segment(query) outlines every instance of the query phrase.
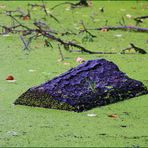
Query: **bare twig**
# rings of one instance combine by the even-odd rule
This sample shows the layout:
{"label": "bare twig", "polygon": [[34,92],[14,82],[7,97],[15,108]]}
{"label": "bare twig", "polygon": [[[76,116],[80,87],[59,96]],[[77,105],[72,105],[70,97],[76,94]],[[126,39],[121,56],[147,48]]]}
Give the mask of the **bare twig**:
{"label": "bare twig", "polygon": [[121,54],[125,54],[125,51],[131,51],[129,50],[133,49],[137,52],[135,53],[146,54],[147,52],[145,50],[136,46],[132,43],[130,43],[130,47],[127,48],[122,50]]}
{"label": "bare twig", "polygon": [[27,5],[32,7],[30,8],[39,7],[44,11],[44,12],[46,16],[49,16],[53,19],[58,23],[60,23],[58,19],[53,15],[50,13],[48,13],[46,6],[44,2],[44,0],[42,0],[42,4],[29,4]]}
{"label": "bare twig", "polygon": [[135,51],[142,54],[146,54],[147,52],[143,49],[136,46],[132,43],[130,43],[131,47],[135,49]]}
{"label": "bare twig", "polygon": [[83,30],[80,30],[79,34],[80,33],[85,32],[89,34],[89,36],[91,36],[93,38],[97,37],[90,32],[88,30],[85,26],[83,21],[81,21],[81,25],[83,26]]}
{"label": "bare twig", "polygon": [[148,19],[148,16],[139,16],[141,17],[136,17],[134,20],[136,21],[136,25],[139,25],[141,22],[142,24],[144,19]]}
{"label": "bare twig", "polygon": [[134,26],[105,26],[103,27],[91,29],[86,29],[89,30],[100,30],[104,29],[111,30],[121,30],[130,31],[139,32],[143,32],[147,33],[148,32],[148,28],[142,28]]}
{"label": "bare twig", "polygon": [[23,18],[28,17],[30,20],[31,16],[30,11],[28,8],[27,13],[26,15],[25,12],[19,8],[15,9],[17,10],[14,10],[10,11],[12,10],[6,11],[5,10],[6,15],[11,16],[9,15],[13,16],[12,15],[16,17]]}
{"label": "bare twig", "polygon": [[58,19],[50,13],[47,12],[46,7],[44,1],[45,0],[42,0],[43,8],[44,11],[46,15],[51,17],[52,18],[58,23],[60,23]]}
{"label": "bare twig", "polygon": [[135,20],[144,19],[148,19],[148,16],[139,16],[141,17],[136,17]]}
{"label": "bare twig", "polygon": [[58,7],[62,5],[68,4],[72,7],[70,8],[77,8],[83,6],[89,6],[88,2],[84,0],[81,0],[77,3],[65,2],[58,4],[51,8],[51,10],[53,10]]}
{"label": "bare twig", "polygon": [[30,38],[29,39],[27,43],[25,41],[23,37],[21,35],[20,37],[23,42],[25,46],[25,49],[29,49],[28,47],[31,41],[34,37],[42,36],[50,39],[55,41],[59,43],[67,50],[71,49],[70,48],[70,47],[74,47],[80,49],[82,53],[83,52],[91,54],[118,54],[114,52],[99,52],[91,51],[82,46],[70,41],[65,41],[60,38],[55,36],[56,35],[50,34],[52,33],[48,31],[43,29],[40,25],[37,24],[39,23],[34,23],[34,25],[38,28],[36,29],[32,29],[26,26],[21,23],[14,17],[10,14],[9,16],[15,20],[15,22],[17,22],[19,26],[22,26],[20,27],[27,29],[25,30],[14,30],[16,29],[12,30],[15,32],[16,31],[20,33],[21,32],[27,32],[27,35],[29,31],[30,34],[34,32],[36,33],[36,35]]}
{"label": "bare twig", "polygon": [[58,7],[62,5],[68,4],[72,6],[75,6],[75,4],[70,2],[65,2],[58,4],[51,8],[51,10],[53,10]]}
{"label": "bare twig", "polygon": [[74,43],[70,41],[67,42],[62,40],[62,39],[59,38],[54,36],[55,35],[52,35],[47,32],[43,30],[39,30],[39,34],[40,33],[45,37],[46,37],[58,42],[62,45],[63,45],[65,49],[69,50],[70,46],[73,47],[75,47],[82,50],[80,51],[83,52],[91,54],[117,54],[114,52],[99,52],[91,51],[87,49],[80,45]]}
{"label": "bare twig", "polygon": [[20,25],[17,25],[9,27],[0,25],[1,28],[2,26],[2,31],[1,35],[6,34],[10,33],[8,32],[13,32],[14,29],[20,27]]}
{"label": "bare twig", "polygon": [[18,21],[15,17],[10,14],[8,16],[10,17],[22,27],[28,30],[32,30],[32,29],[24,25]]}
{"label": "bare twig", "polygon": [[46,39],[44,41],[44,46],[49,47],[49,45],[52,49],[53,48],[52,44]]}
{"label": "bare twig", "polygon": [[59,44],[58,45],[59,53],[61,58],[60,61],[63,61],[64,59],[64,57]]}
{"label": "bare twig", "polygon": [[29,45],[31,41],[32,40],[26,41],[24,40],[23,36],[20,35],[20,39],[21,39],[24,45],[24,50],[29,50]]}

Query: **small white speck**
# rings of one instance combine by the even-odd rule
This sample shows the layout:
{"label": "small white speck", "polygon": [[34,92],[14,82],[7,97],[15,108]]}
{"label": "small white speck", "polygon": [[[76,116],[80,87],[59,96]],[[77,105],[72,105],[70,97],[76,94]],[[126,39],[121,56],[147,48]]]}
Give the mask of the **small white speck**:
{"label": "small white speck", "polygon": [[86,115],[90,117],[94,117],[98,114],[92,114],[94,113],[90,114],[88,114]]}
{"label": "small white speck", "polygon": [[130,19],[132,16],[129,14],[127,14],[126,17]]}
{"label": "small white speck", "polygon": [[11,136],[17,136],[18,135],[16,131],[8,131],[7,134]]}
{"label": "small white speck", "polygon": [[31,72],[35,72],[37,70],[30,69],[27,71]]}
{"label": "small white speck", "polygon": [[122,34],[115,34],[117,35],[113,35],[116,37],[122,37]]}

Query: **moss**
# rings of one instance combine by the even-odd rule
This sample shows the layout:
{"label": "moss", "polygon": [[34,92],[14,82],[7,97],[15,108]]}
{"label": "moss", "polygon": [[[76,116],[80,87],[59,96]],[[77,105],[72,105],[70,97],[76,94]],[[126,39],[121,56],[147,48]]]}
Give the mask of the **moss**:
{"label": "moss", "polygon": [[74,107],[69,105],[69,104],[63,102],[61,103],[60,101],[52,99],[52,98],[53,97],[48,94],[44,92],[35,91],[31,91],[29,90],[27,91],[20,96],[14,103],[16,105],[26,105],[36,107],[41,107],[45,108],[58,109],[72,111],[76,110],[75,109]]}
{"label": "moss", "polygon": [[[35,107],[40,107],[52,109],[56,109],[63,110],[79,112],[85,111],[95,107],[102,106],[114,103],[128,99],[132,98],[136,96],[139,96],[143,94],[147,94],[148,92],[147,88],[142,88],[144,89],[140,91],[142,92],[137,92],[136,90],[132,93],[128,93],[115,90],[112,90],[108,92],[101,96],[98,96],[94,99],[96,100],[88,100],[86,99],[85,103],[83,103],[80,101],[75,104],[77,105],[71,106],[70,104],[53,99],[54,98],[44,91],[42,92],[36,90],[30,91],[32,90],[29,90],[22,94],[14,103],[16,105],[25,105]],[[113,93],[116,92],[115,94]]]}

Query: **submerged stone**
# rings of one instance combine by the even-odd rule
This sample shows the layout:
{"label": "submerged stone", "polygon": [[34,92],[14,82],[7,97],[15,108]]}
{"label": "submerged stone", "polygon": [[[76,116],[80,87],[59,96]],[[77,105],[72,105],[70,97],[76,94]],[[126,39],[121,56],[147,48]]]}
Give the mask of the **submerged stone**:
{"label": "submerged stone", "polygon": [[83,63],[76,67],[71,69],[55,78],[44,83],[40,85],[29,89],[18,98],[15,102],[15,104],[25,105],[32,106],[64,110],[80,112],[99,106],[105,105],[117,102],[123,100],[135,97],[143,94],[147,94],[148,92],[147,88],[143,84],[142,82],[129,78],[125,73],[121,72],[117,66],[112,62],[108,61],[104,59],[99,59],[95,60],[90,60]]}

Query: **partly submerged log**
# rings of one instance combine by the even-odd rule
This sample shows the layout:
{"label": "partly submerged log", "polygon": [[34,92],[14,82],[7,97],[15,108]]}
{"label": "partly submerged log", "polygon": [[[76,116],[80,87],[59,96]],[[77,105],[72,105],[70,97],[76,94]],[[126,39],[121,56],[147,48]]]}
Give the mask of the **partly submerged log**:
{"label": "partly submerged log", "polygon": [[140,95],[147,94],[148,92],[147,88],[139,81],[129,78],[125,73],[121,72],[117,66],[112,62],[108,61],[104,59],[99,59],[95,60],[91,60],[87,61],[76,67],[71,69],[57,77],[44,83],[39,86],[31,88],[21,95],[15,102],[15,104],[25,105],[32,106],[63,110],[74,111],[79,112],[87,110],[95,107],[113,103],[123,100],[135,97]]}

